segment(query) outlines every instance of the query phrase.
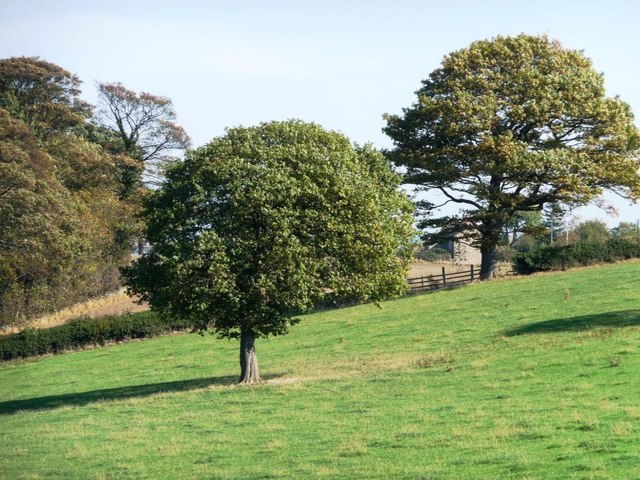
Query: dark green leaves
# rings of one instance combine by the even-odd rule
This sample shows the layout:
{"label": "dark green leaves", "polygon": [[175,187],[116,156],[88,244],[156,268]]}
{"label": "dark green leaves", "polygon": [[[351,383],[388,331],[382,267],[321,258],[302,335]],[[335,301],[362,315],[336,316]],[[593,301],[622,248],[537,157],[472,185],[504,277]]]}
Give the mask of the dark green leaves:
{"label": "dark green leaves", "polygon": [[405,275],[410,249],[412,207],[407,197],[397,191],[399,180],[383,157],[371,147],[353,147],[345,136],[299,121],[265,123],[256,127],[230,129],[226,135],[189,154],[184,162],[168,170],[166,184],[150,198],[147,207],[149,226],[147,237],[153,246],[153,253],[127,271],[130,289],[145,296],[155,308],[166,313],[187,316],[202,328],[211,327],[223,336],[237,336],[241,330],[265,336],[285,333],[298,314],[308,311],[320,302],[331,302],[345,299],[378,300],[400,294],[406,287]]}

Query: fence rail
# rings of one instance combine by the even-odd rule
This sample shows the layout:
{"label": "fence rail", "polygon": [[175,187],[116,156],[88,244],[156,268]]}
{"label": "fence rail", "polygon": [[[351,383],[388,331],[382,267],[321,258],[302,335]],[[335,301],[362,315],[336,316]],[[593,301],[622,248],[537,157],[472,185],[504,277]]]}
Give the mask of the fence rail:
{"label": "fence rail", "polygon": [[[464,284],[469,283],[480,278],[480,269],[476,266],[470,265],[468,270],[451,272],[447,272],[445,267],[443,266],[440,274],[430,274],[425,276],[408,278],[407,280],[410,288],[410,292],[414,293],[452,287]],[[500,277],[515,275],[515,272],[509,268],[501,271],[498,275]]]}
{"label": "fence rail", "polygon": [[414,293],[449,287],[471,282],[475,280],[479,279],[479,270],[472,265],[469,270],[451,272],[447,272],[445,267],[443,266],[440,274],[432,274],[425,276],[409,278],[407,279],[411,292]]}
{"label": "fence rail", "polygon": [[[440,274],[432,274],[424,276],[408,278],[407,280],[410,288],[410,292],[414,293],[452,287],[464,284],[469,283],[480,278],[480,271],[479,267],[470,265],[468,270],[452,272],[447,272],[445,267],[443,266]],[[499,276],[510,276],[516,274],[512,269],[500,272]]]}

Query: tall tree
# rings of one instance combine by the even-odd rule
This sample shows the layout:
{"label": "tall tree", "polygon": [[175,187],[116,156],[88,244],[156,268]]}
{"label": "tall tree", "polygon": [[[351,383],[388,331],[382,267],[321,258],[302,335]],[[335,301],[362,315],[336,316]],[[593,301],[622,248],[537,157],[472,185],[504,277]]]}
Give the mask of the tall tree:
{"label": "tall tree", "polygon": [[132,195],[142,182],[155,184],[161,179],[163,166],[180,151],[184,151],[189,145],[189,138],[184,129],[175,123],[176,116],[172,101],[168,98],[143,92],[139,94],[127,89],[120,83],[98,83],[101,107],[99,117],[100,124],[111,129],[116,133],[114,140],[110,145],[112,149],[128,155],[134,161],[122,162],[122,196],[127,197]]}
{"label": "tall tree", "polygon": [[547,231],[547,235],[548,243],[553,244],[559,239],[562,234],[565,234],[565,239],[568,235],[567,220],[567,207],[556,202],[545,204],[543,211],[543,224]]}
{"label": "tall tree", "polygon": [[308,311],[319,303],[345,299],[377,301],[403,293],[407,289],[406,278],[408,262],[412,254],[412,203],[398,189],[400,181],[384,157],[370,146],[354,147],[345,136],[299,121],[265,123],[251,128],[234,128],[205,146],[188,154],[184,162],[174,164],[167,172],[167,179],[160,189],[152,193],[146,205],[148,222],[147,238],[154,248],[125,271],[130,292],[139,295],[161,313],[189,318],[201,330],[210,328],[222,337],[240,338],[241,382],[253,383],[259,380],[254,344],[256,337],[283,334],[298,321],[297,315]]}
{"label": "tall tree", "polygon": [[34,213],[46,214],[48,209],[55,215],[55,190],[59,188],[54,175],[55,167],[51,158],[39,148],[37,140],[27,126],[19,120],[13,118],[5,109],[0,109],[0,253],[23,248],[32,236],[38,236],[41,227]]}
{"label": "tall tree", "polygon": [[5,278],[0,289],[0,325],[18,322],[35,313],[40,313],[56,302],[57,298],[51,294],[50,287],[58,281],[57,276],[69,273],[66,267],[73,256],[73,244],[76,238],[70,224],[72,203],[68,193],[56,178],[56,167],[54,159],[41,148],[37,138],[25,123],[12,117],[6,110],[0,108],[0,269]]}
{"label": "tall tree", "polygon": [[91,106],[79,98],[81,82],[77,76],[56,65],[36,57],[13,57],[6,59],[0,59],[0,107],[9,112],[12,116],[25,122],[40,139],[45,139],[54,134],[67,131],[71,128],[81,126],[91,115]]}
{"label": "tall tree", "polygon": [[[547,203],[558,202],[573,205],[586,204],[606,189],[635,198],[640,195],[638,153],[640,138],[629,106],[618,98],[606,98],[602,75],[595,71],[590,61],[581,52],[565,49],[557,42],[544,37],[520,35],[474,42],[469,47],[449,54],[417,91],[417,102],[403,110],[403,116],[386,115],[387,127],[383,130],[393,139],[395,147],[388,155],[397,165],[407,167],[405,182],[430,192],[437,191],[445,198],[441,205],[426,201],[419,203],[424,216],[422,227],[439,229],[440,235],[449,236],[461,231],[471,238],[482,251],[481,279],[494,276],[497,260],[497,249],[504,226],[517,212],[539,210]],[[462,208],[459,213],[436,218],[431,216],[443,204],[453,204]]]}
{"label": "tall tree", "polygon": [[25,320],[87,298],[106,293],[120,287],[119,268],[128,260],[131,247],[131,236],[126,234],[132,219],[132,209],[118,198],[117,158],[90,137],[89,119],[92,108],[80,99],[80,79],[58,66],[34,57],[0,59],[0,277],[0,324]]}

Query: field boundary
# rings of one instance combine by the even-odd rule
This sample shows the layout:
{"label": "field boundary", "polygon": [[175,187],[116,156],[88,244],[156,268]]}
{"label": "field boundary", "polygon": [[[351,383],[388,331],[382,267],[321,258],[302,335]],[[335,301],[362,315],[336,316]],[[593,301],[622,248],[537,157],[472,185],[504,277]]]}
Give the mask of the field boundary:
{"label": "field boundary", "polygon": [[[431,274],[424,276],[412,277],[407,279],[411,293],[417,293],[454,287],[470,283],[480,279],[480,268],[473,265],[470,265],[468,270],[456,271],[447,273],[445,265],[441,267],[441,273],[437,274]],[[512,269],[502,272],[500,276],[512,276],[516,274]]]}

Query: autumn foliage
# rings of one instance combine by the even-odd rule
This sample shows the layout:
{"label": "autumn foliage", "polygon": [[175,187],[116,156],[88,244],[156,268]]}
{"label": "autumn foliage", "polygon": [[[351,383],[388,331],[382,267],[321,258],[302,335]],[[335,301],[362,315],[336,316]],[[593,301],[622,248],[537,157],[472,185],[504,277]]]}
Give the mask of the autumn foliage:
{"label": "autumn foliage", "polygon": [[[117,144],[119,132],[101,125],[89,104],[80,99],[80,79],[58,66],[38,58],[22,57],[0,60],[0,325],[21,323],[36,316],[121,288],[119,268],[129,261],[135,232],[141,228],[137,216],[142,195],[142,169],[137,167],[141,159]],[[132,164],[138,170],[136,179],[129,175]],[[134,189],[123,180],[130,179]],[[153,127],[146,134],[153,136]]]}

